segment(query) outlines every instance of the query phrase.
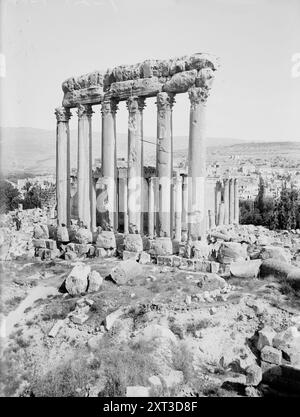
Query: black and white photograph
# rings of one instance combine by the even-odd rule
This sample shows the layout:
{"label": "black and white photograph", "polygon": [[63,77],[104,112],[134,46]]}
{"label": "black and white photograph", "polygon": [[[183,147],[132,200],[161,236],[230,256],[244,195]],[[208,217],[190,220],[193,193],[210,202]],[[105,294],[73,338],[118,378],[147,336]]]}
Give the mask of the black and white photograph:
{"label": "black and white photograph", "polygon": [[94,397],[98,412],[187,412],[200,415],[204,397],[221,397],[300,398],[300,0],[0,0],[0,397],[71,397],[81,397],[85,405]]}

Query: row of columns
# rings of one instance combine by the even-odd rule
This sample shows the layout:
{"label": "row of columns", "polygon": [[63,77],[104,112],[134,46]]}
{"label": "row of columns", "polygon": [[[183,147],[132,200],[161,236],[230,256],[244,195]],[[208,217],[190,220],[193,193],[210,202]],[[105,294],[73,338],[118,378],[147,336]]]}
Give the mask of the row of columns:
{"label": "row of columns", "polygon": [[[157,202],[157,216],[149,216],[149,230],[157,229],[157,235],[171,237],[173,229],[173,211],[175,215],[175,234],[178,239],[182,226],[187,228],[192,239],[204,236],[206,230],[205,197],[206,148],[205,143],[205,104],[207,96],[202,87],[192,87],[189,91],[190,102],[189,159],[188,175],[191,180],[182,184],[182,177],[176,178],[176,191],[174,199],[172,191],[173,158],[172,109],[175,101],[174,94],[163,92],[157,94],[157,142],[156,169],[159,187],[157,198],[154,191],[154,182],[149,182],[149,213],[154,213],[154,207]],[[112,99],[106,99],[101,103],[102,123],[102,176],[98,189],[97,200],[92,174],[92,117],[93,111],[91,105],[79,105],[77,110],[78,120],[78,186],[77,190],[78,208],[78,217],[90,229],[96,228],[96,209],[100,212],[101,221],[116,229],[118,220],[117,193],[116,118],[118,101]],[[128,183],[124,215],[124,230],[142,232],[143,170],[143,112],[145,105],[145,98],[133,96],[127,100],[128,116]],[[55,110],[57,121],[57,207],[58,219],[60,223],[70,224],[70,145],[69,122],[71,114],[69,109],[62,107]],[[179,212],[182,219],[179,223]]]}
{"label": "row of columns", "polygon": [[223,182],[219,181],[216,183],[215,196],[215,225],[226,225],[235,223],[238,224],[239,222],[239,205],[238,182],[237,178],[224,179]]}

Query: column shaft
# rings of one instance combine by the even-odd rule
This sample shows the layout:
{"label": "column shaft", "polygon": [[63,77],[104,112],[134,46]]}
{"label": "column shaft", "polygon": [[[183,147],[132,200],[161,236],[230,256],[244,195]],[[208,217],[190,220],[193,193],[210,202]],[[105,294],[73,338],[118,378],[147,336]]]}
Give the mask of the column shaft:
{"label": "column shaft", "polygon": [[224,204],[222,201],[220,204],[219,212],[219,216],[218,225],[222,226],[224,224],[225,208]]}
{"label": "column shaft", "polygon": [[157,173],[159,180],[159,202],[158,225],[158,235],[169,237],[171,236],[171,228],[172,224],[171,219],[172,214],[171,211],[171,191],[172,169],[172,143],[171,120],[171,96],[167,93],[163,92],[157,94],[157,169]]}
{"label": "column shaft", "polygon": [[188,176],[184,175],[182,181],[182,230],[187,231],[188,227]]}
{"label": "column shaft", "polygon": [[182,222],[182,178],[180,175],[174,178],[174,195],[175,227],[175,240],[181,242]]}
{"label": "column shaft", "polygon": [[189,177],[188,228],[189,234],[192,240],[196,240],[204,237],[206,230],[205,196],[206,157],[205,123],[205,102],[202,97],[202,87],[192,87],[189,91],[189,97],[191,102],[190,115],[189,148],[189,166],[188,173]]}
{"label": "column shaft", "polygon": [[226,179],[224,181],[224,223],[225,225],[229,224],[229,181],[230,180]]}
{"label": "column shaft", "polygon": [[68,226],[70,225],[70,144],[69,121],[71,114],[69,109],[62,107],[60,107],[55,110],[57,120],[56,141],[56,188],[57,210],[57,219],[60,225],[62,222]]}
{"label": "column shaft", "polygon": [[102,103],[102,164],[103,188],[101,192],[105,194],[99,200],[100,203],[98,208],[101,213],[101,220],[103,227],[107,226],[111,228],[115,228],[116,214],[117,210],[116,197],[116,178],[117,174],[116,153],[115,117],[117,109],[116,101],[108,100]]}
{"label": "column shaft", "polygon": [[215,213],[216,225],[219,225],[219,216],[221,200],[221,182],[219,181],[216,182],[215,191],[216,195],[215,202]]}
{"label": "column shaft", "polygon": [[234,221],[234,210],[235,206],[234,195],[234,180],[232,177],[229,182],[229,224],[232,224]]}
{"label": "column shaft", "polygon": [[144,99],[136,97],[130,97],[127,101],[127,106],[129,114],[128,125],[128,219],[130,228],[135,228],[140,234],[142,231],[142,211],[143,171],[143,129],[142,125],[143,117]]}
{"label": "column shaft", "polygon": [[148,234],[151,239],[154,237],[154,233],[155,213],[155,177],[151,177],[148,181]]}
{"label": "column shaft", "polygon": [[92,178],[92,138],[91,123],[92,109],[90,105],[80,105],[78,108],[78,160],[77,183],[78,209],[78,218],[90,229],[92,229],[93,209],[93,193],[92,186],[93,188]]}
{"label": "column shaft", "polygon": [[234,216],[234,222],[237,224],[239,224],[239,201],[238,184],[238,179],[236,178],[234,182],[234,199],[235,203]]}

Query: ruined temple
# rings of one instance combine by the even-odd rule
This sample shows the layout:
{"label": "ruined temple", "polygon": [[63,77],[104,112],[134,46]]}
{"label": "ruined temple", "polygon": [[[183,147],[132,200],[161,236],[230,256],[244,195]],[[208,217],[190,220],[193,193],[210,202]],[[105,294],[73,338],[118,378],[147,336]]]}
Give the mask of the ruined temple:
{"label": "ruined temple", "polygon": [[[70,143],[69,122],[72,108],[76,108],[78,117],[78,156],[76,201],[77,211],[76,216],[93,231],[97,225],[108,225],[113,229],[125,232],[146,233],[150,236],[169,237],[181,241],[184,233],[195,240],[203,237],[208,229],[218,224],[229,224],[238,221],[238,186],[236,178],[216,179],[206,179],[206,162],[205,117],[206,105],[216,71],[219,67],[218,58],[207,54],[197,53],[192,55],[166,60],[148,60],[135,65],[124,65],[103,71],[97,71],[64,81],[62,85],[63,97],[62,106],[55,110],[57,121],[57,216],[60,223],[70,224],[71,213],[70,192]],[[174,171],[173,158],[172,110],[175,104],[176,94],[188,93],[190,101],[190,110],[188,168],[186,173]],[[156,167],[152,170],[145,169],[143,158],[143,115],[148,97],[156,97],[157,117]],[[119,101],[126,101],[128,112],[128,164],[126,169],[117,169],[116,130],[118,105]],[[95,156],[92,152],[92,115],[97,113],[97,105],[101,106],[102,122],[102,139],[101,172],[95,182],[92,170],[92,161]]]}

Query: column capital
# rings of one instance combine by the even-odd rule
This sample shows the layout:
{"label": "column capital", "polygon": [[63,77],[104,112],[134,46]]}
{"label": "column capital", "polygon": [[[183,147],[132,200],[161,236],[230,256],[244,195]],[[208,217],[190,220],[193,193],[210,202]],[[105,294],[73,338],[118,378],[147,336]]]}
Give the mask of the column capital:
{"label": "column capital", "polygon": [[89,104],[85,105],[79,105],[78,104],[77,111],[78,118],[83,118],[81,117],[86,116],[90,118],[94,112],[92,109],[92,106]]}
{"label": "column capital", "polygon": [[117,112],[118,108],[118,101],[115,99],[105,99],[101,104],[101,112],[103,116],[105,116],[111,113],[115,114]]}
{"label": "column capital", "polygon": [[157,95],[157,101],[156,101],[158,112],[163,116],[166,111],[171,109],[174,102],[174,94],[172,94],[165,92],[159,92]]}
{"label": "column capital", "polygon": [[137,113],[137,112],[139,108],[138,97],[136,96],[130,96],[126,101],[126,105],[129,113],[132,114]]}
{"label": "column capital", "polygon": [[55,109],[55,113],[57,121],[58,122],[68,122],[70,118],[72,115],[69,108],[63,107],[59,107]]}
{"label": "column capital", "polygon": [[208,89],[204,87],[191,87],[188,91],[189,98],[191,103],[191,108],[193,109],[198,105],[201,103],[205,104],[209,95],[209,89]]}
{"label": "column capital", "polygon": [[189,98],[190,99],[192,108],[201,103],[205,104],[210,93],[210,89],[211,89],[214,78],[214,71],[210,68],[204,68],[199,70],[196,78],[195,85],[188,90]]}

